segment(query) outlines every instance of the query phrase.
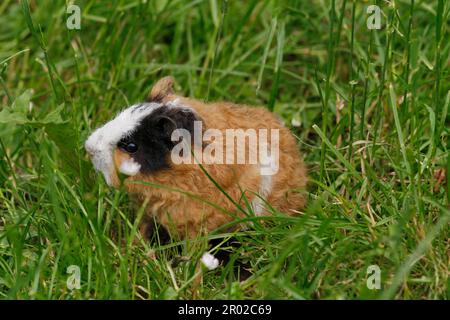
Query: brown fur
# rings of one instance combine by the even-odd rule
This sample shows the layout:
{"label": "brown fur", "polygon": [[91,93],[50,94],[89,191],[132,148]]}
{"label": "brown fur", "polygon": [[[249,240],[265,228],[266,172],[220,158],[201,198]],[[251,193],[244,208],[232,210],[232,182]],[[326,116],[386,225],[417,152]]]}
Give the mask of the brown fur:
{"label": "brown fur", "polygon": [[[173,236],[193,238],[198,235],[215,229],[244,215],[214,184],[202,171],[198,165],[181,164],[149,175],[138,174],[125,180],[126,189],[141,200],[148,199],[147,217],[155,216],[159,223],[165,226]],[[206,103],[193,99],[175,95],[172,89],[173,77],[162,78],[153,88],[149,97],[165,103],[179,98],[180,103],[192,107],[202,119],[204,128],[214,128],[223,131],[230,128],[252,129],[279,129],[279,172],[272,177],[272,190],[266,199],[272,207],[289,215],[294,214],[305,205],[305,198],[301,191],[307,185],[307,174],[294,137],[273,114],[263,108],[257,108],[225,102]],[[244,193],[250,203],[255,197],[255,193],[258,193],[261,179],[257,165],[241,164],[230,165],[220,164],[203,164],[204,168],[221,187],[238,203],[245,209]],[[120,166],[121,161],[129,157],[117,148],[114,157],[116,168]],[[166,187],[161,188],[140,184],[136,181],[142,181]],[[202,199],[228,211],[227,213],[199,199]],[[118,183],[117,174],[113,172],[114,181]]]}

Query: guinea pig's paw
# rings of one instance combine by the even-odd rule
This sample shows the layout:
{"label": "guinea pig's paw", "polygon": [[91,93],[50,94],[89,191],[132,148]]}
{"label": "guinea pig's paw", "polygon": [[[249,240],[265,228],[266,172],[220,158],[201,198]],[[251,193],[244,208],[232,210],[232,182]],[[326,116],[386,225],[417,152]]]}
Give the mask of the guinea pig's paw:
{"label": "guinea pig's paw", "polygon": [[207,269],[212,270],[216,269],[219,265],[219,260],[216,258],[211,253],[207,252],[206,252],[202,255],[201,262]]}

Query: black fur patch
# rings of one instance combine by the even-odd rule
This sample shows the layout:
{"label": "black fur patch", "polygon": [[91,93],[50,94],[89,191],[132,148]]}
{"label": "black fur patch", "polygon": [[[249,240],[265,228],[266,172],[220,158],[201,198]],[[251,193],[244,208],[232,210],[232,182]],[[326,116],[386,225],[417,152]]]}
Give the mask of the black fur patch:
{"label": "black fur patch", "polygon": [[130,154],[134,161],[140,164],[142,173],[150,173],[169,168],[169,163],[168,158],[172,149],[178,142],[172,142],[171,139],[172,132],[176,129],[187,129],[193,137],[194,127],[194,121],[202,120],[192,110],[181,108],[163,106],[154,110],[151,114],[144,118],[134,132],[120,141],[118,145],[132,142],[138,146],[138,150],[134,153]]}

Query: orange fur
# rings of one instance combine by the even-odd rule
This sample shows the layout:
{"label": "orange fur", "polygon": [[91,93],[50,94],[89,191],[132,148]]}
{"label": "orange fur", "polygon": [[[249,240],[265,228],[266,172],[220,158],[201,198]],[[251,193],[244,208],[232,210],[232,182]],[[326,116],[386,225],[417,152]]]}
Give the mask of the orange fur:
{"label": "orange fur", "polygon": [[[233,221],[237,217],[245,216],[214,184],[202,171],[199,165],[180,164],[150,175],[138,174],[125,180],[126,190],[143,201],[146,197],[149,201],[147,216],[155,216],[159,223],[165,226],[173,236],[192,238],[202,233],[208,232]],[[173,78],[167,77],[160,80],[153,88],[149,97],[165,102],[179,99],[179,103],[192,107],[202,119],[204,128],[215,128],[223,132],[227,129],[279,129],[279,171],[272,178],[272,190],[266,199],[273,208],[292,216],[305,205],[305,198],[301,191],[307,185],[307,174],[294,137],[273,114],[263,108],[257,108],[225,102],[206,103],[193,99],[175,95],[172,90]],[[204,168],[210,175],[228,194],[236,202],[245,208],[244,195],[250,203],[259,191],[261,178],[257,165],[243,164],[203,164]],[[116,168],[129,156],[116,150],[114,157]],[[159,187],[138,183],[140,181],[165,187]],[[117,178],[117,172],[112,174]],[[217,207],[225,209],[226,213]],[[211,206],[208,202],[217,206]]]}

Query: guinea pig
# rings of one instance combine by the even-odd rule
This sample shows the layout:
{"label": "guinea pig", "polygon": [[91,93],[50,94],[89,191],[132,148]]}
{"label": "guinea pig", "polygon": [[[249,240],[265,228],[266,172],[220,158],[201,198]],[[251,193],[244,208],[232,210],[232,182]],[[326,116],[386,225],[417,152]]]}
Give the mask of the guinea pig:
{"label": "guinea pig", "polygon": [[274,114],[263,108],[220,102],[207,103],[175,94],[173,88],[174,78],[165,76],[155,84],[145,102],[133,105],[123,110],[113,119],[94,131],[84,144],[96,169],[102,173],[108,185],[118,188],[123,183],[125,190],[141,202],[148,201],[140,231],[145,234],[149,223],[154,219],[166,229],[172,237],[191,238],[205,234],[226,224],[230,230],[245,227],[243,223],[231,223],[248,215],[262,216],[268,214],[272,208],[288,215],[294,215],[305,206],[304,190],[307,183],[307,172],[294,136]]}

